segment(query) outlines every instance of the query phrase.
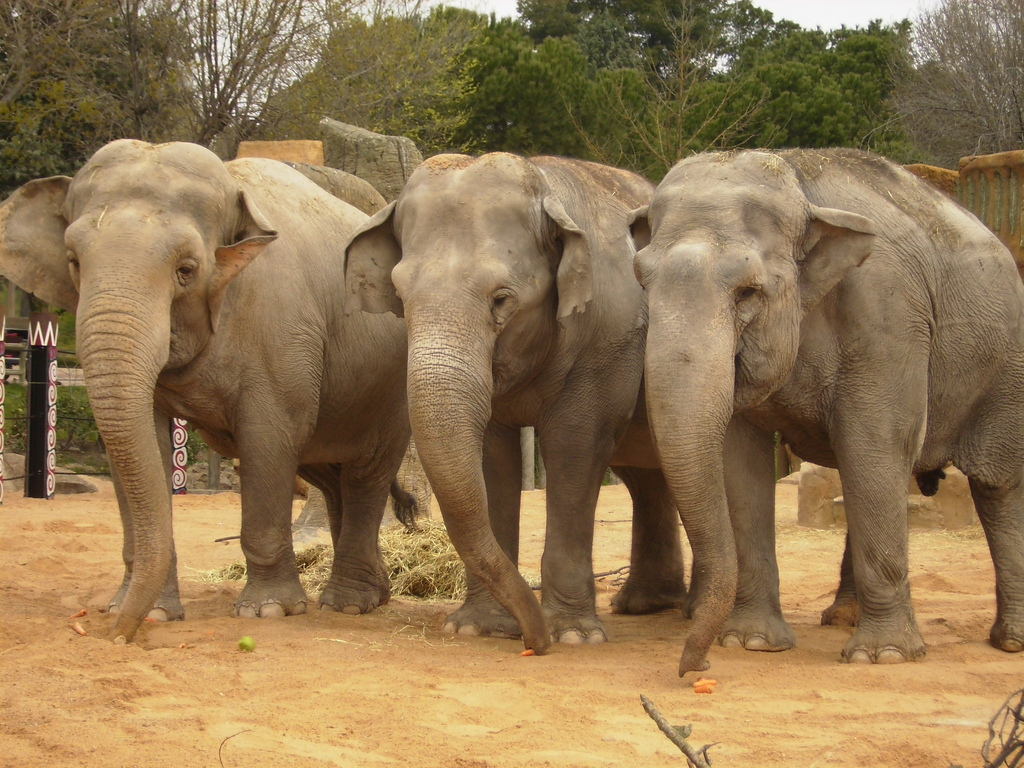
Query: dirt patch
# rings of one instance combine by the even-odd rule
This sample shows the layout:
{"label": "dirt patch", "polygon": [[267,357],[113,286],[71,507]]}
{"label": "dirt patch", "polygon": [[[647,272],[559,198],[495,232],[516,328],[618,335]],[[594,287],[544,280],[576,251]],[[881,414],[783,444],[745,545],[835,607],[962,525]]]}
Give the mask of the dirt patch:
{"label": "dirt patch", "polygon": [[[994,615],[993,570],[981,531],[911,531],[911,572],[916,610],[929,651],[922,663],[871,667],[842,665],[838,655],[850,629],[818,626],[819,612],[830,603],[843,545],[842,532],[796,527],[796,486],[780,486],[779,544],[783,608],[797,635],[798,649],[777,655],[713,647],[711,676],[720,681],[713,695],[697,695],[674,674],[687,624],[675,612],[628,618],[607,612],[615,587],[599,581],[599,607],[612,641],[602,646],[560,646],[544,657],[519,657],[520,642],[441,635],[442,617],[456,605],[398,599],[371,615],[359,617],[317,612],[278,621],[231,618],[238,582],[204,583],[197,575],[239,559],[238,542],[213,543],[239,529],[240,497],[231,493],[177,497],[175,524],[187,621],[142,627],[138,643],[118,647],[104,639],[111,618],[100,612],[121,579],[119,521],[112,489],[104,481],[99,493],[40,502],[9,493],[0,509],[0,766],[50,765],[215,767],[408,765],[495,768],[506,766],[683,766],[686,762],[642,710],[638,696],[648,694],[672,723],[693,725],[692,743],[722,742],[710,751],[716,766],[918,766],[979,765],[988,721],[1009,693],[1024,684],[1024,657],[996,651],[985,640]],[[605,487],[598,512],[594,570],[610,571],[629,561],[629,505],[624,486]],[[524,493],[523,566],[538,571],[543,531],[543,490]],[[256,638],[255,652],[239,652],[236,641],[244,634]],[[90,633],[83,637],[71,631],[76,620]],[[83,607],[86,617],[68,618]]]}

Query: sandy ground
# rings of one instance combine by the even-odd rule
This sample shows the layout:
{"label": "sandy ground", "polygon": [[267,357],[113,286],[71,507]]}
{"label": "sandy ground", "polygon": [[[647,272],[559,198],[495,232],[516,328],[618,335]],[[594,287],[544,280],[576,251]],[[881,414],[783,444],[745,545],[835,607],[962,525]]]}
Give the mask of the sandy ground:
{"label": "sandy ground", "polygon": [[[241,620],[230,616],[239,582],[203,583],[197,573],[240,559],[237,542],[217,544],[213,539],[238,532],[240,497],[230,493],[181,497],[176,502],[176,529],[187,621],[164,625],[146,624],[134,644],[119,647],[104,639],[111,619],[101,611],[120,580],[120,534],[114,494],[106,483],[98,494],[41,501],[10,494],[0,507],[0,766],[225,766],[359,766],[391,764],[477,768],[508,766],[681,766],[686,761],[643,712],[638,697],[647,693],[674,724],[691,723],[693,744],[721,742],[710,750],[715,766],[977,766],[990,719],[1009,694],[1024,684],[1024,658],[997,651],[985,642],[994,611],[992,567],[981,530],[912,532],[911,572],[917,616],[929,648],[925,661],[897,666],[852,666],[839,663],[839,651],[851,630],[818,626],[819,612],[830,603],[843,543],[842,532],[801,529],[795,525],[795,485],[779,485],[779,540],[783,607],[798,636],[798,649],[777,655],[713,647],[711,675],[720,682],[713,695],[698,695],[675,674],[686,624],[675,611],[639,618],[607,613],[614,586],[599,584],[599,605],[612,641],[602,646],[561,646],[545,657],[520,657],[518,641],[441,636],[442,618],[454,605],[397,599],[371,615],[358,617],[316,612],[282,620]],[[598,512],[595,570],[610,570],[628,562],[630,506],[623,486],[605,488]],[[543,491],[524,494],[524,567],[537,570],[543,531]],[[71,615],[84,607],[87,637],[73,633]],[[239,652],[236,641],[244,634],[256,638],[255,652]]]}

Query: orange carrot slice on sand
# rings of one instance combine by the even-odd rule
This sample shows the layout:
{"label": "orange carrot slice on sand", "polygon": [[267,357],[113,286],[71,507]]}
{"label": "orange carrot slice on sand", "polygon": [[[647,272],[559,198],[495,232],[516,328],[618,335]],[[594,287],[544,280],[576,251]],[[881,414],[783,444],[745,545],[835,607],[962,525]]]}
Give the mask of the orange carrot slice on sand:
{"label": "orange carrot slice on sand", "polygon": [[83,617],[87,615],[87,609],[81,609],[70,617],[68,618],[74,619]]}
{"label": "orange carrot slice on sand", "polygon": [[84,636],[87,635],[87,631],[83,628],[81,624],[76,621],[72,626],[73,631],[80,635]]}
{"label": "orange carrot slice on sand", "polygon": [[713,693],[715,684],[716,686],[718,681],[704,678],[700,678],[693,683],[693,686],[695,693],[706,693],[708,694]]}
{"label": "orange carrot slice on sand", "polygon": [[520,653],[520,656],[532,656],[536,655],[535,650],[533,649],[526,649]]}

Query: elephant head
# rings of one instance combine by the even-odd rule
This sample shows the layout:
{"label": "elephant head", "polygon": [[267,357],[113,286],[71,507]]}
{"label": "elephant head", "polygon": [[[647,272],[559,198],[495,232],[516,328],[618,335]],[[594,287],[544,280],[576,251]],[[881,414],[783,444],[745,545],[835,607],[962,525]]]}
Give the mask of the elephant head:
{"label": "elephant head", "polygon": [[[645,365],[647,403],[652,429],[665,473],[684,519],[695,516],[714,528],[719,540],[712,551],[694,552],[695,572],[700,572],[704,594],[697,596],[697,610],[713,611],[724,622],[735,594],[736,557],[729,526],[722,461],[726,428],[734,413],[757,407],[783,385],[795,364],[803,319],[850,270],[869,256],[873,240],[873,223],[859,214],[815,206],[807,200],[795,171],[781,158],[765,151],[700,155],[678,163],[659,185],[648,209],[635,212],[634,235],[638,248],[634,271],[647,292],[650,316]],[[684,651],[681,673],[694,663]]]}
{"label": "elephant head", "polygon": [[77,314],[78,351],[96,421],[126,495],[135,531],[135,565],[131,583],[111,635],[131,639],[142,619],[159,595],[169,571],[172,545],[170,499],[154,426],[154,396],[159,374],[170,369],[184,369],[206,349],[215,333],[228,284],[277,235],[213,152],[192,144],[153,145],[124,139],[101,148],[73,178],[56,177],[28,182],[0,205],[0,271],[24,289]]}
{"label": "elephant head", "polygon": [[551,356],[559,335],[559,323],[586,309],[593,291],[587,237],[567,214],[562,202],[552,194],[540,169],[528,159],[496,152],[476,159],[452,155],[430,158],[414,172],[398,199],[367,222],[349,243],[346,259],[347,306],[351,310],[390,311],[406,318],[409,336],[408,392],[414,438],[453,541],[468,567],[519,621],[527,647],[542,652],[550,642],[536,598],[497,544],[488,525],[487,498],[482,466],[483,441],[494,400],[529,381]]}

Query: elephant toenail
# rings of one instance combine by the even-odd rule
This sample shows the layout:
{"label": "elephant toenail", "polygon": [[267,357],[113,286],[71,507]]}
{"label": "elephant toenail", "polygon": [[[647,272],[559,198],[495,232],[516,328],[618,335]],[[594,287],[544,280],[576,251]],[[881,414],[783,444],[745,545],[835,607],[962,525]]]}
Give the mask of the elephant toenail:
{"label": "elephant toenail", "polygon": [[359,606],[355,605],[346,605],[341,609],[341,613],[348,615],[360,615],[362,612]]}
{"label": "elephant toenail", "polygon": [[733,634],[726,634],[721,639],[721,645],[726,648],[740,648],[744,647],[742,642],[739,637]]}
{"label": "elephant toenail", "polygon": [[279,603],[269,603],[262,606],[259,611],[260,618],[282,618],[286,615],[283,606]]}
{"label": "elephant toenail", "polygon": [[758,651],[767,651],[771,649],[769,645],[764,637],[755,635],[748,639],[744,645],[745,650]]}
{"label": "elephant toenail", "polygon": [[581,644],[585,641],[583,636],[578,630],[567,630],[559,636],[558,641],[565,644]]}
{"label": "elephant toenail", "polygon": [[147,618],[151,619],[158,622],[168,622],[168,613],[164,608],[155,607],[147,613]]}
{"label": "elephant toenail", "polygon": [[896,648],[885,648],[877,654],[876,663],[881,664],[893,664],[902,663],[907,660],[904,654]]}
{"label": "elephant toenail", "polygon": [[871,664],[872,660],[871,656],[865,649],[858,649],[850,654],[848,662],[852,664]]}
{"label": "elephant toenail", "polygon": [[469,636],[479,636],[480,634],[479,630],[476,626],[472,625],[463,625],[457,629],[457,634]]}

